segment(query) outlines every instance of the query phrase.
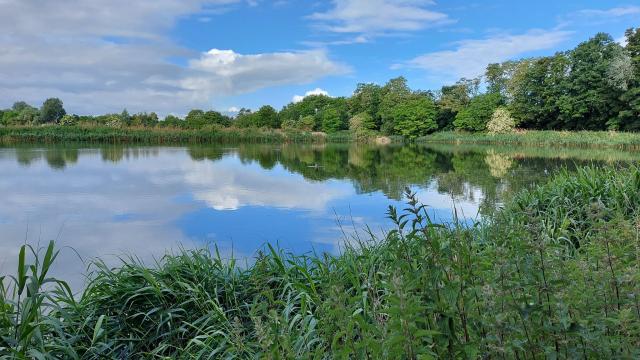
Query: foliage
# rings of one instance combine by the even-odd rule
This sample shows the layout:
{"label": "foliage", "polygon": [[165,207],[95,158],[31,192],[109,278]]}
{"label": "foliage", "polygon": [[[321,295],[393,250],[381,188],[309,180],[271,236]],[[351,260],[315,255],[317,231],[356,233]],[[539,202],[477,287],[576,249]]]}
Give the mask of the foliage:
{"label": "foliage", "polygon": [[436,122],[436,118],[437,112],[435,103],[430,98],[423,97],[415,97],[411,100],[407,100],[395,106],[392,113],[395,125],[394,126],[395,133],[409,138],[413,138],[425,135],[436,130],[438,126]]}
{"label": "foliage", "polygon": [[57,123],[66,113],[61,100],[57,98],[48,98],[43,104],[40,110],[40,117],[39,121],[42,123]]}
{"label": "foliage", "polygon": [[255,120],[255,126],[259,127],[280,128],[280,122],[277,111],[273,107],[266,105],[268,106],[262,106],[255,114],[254,122]]}
{"label": "foliage", "polygon": [[487,131],[492,134],[507,133],[514,132],[516,124],[510,113],[507,108],[502,107],[498,107],[494,112],[491,118],[487,124]]}
{"label": "foliage", "polygon": [[374,119],[370,114],[366,112],[362,112],[355,115],[349,120],[349,129],[356,132],[360,131],[364,131],[373,130],[377,127]]}
{"label": "foliage", "polygon": [[609,148],[632,149],[640,149],[640,134],[624,132],[604,131],[578,131],[574,132],[564,131],[544,131],[528,130],[524,132],[498,134],[476,133],[442,132],[435,133],[429,136],[419,139],[425,142],[434,142],[468,144],[497,144],[535,146],[546,146],[584,148]]}
{"label": "foliage", "polygon": [[484,131],[494,112],[502,102],[503,100],[501,95],[496,93],[489,93],[475,97],[469,104],[469,106],[460,111],[456,116],[454,123],[455,128],[459,130],[478,131]]}
{"label": "foliage", "polygon": [[16,276],[0,281],[0,353],[9,358],[263,358],[624,358],[640,357],[639,258],[637,247],[640,194],[640,169],[585,168],[574,174],[562,173],[546,184],[521,192],[498,213],[470,227],[457,218],[448,224],[432,223],[429,210],[407,191],[407,208],[400,212],[390,206],[388,216],[395,228],[378,241],[370,233],[347,243],[340,255],[296,256],[267,246],[248,267],[206,250],[185,250],[165,256],[150,268],[131,256],[116,268],[95,260],[87,286],[76,298],[64,282],[47,278],[47,273],[57,254],[52,244],[41,251],[22,246]]}
{"label": "foliage", "polygon": [[[187,115],[185,119],[187,127],[194,129],[200,129],[208,125],[217,125],[228,126],[230,123],[230,119],[218,112],[214,111],[205,111],[197,109],[192,109]],[[137,122],[144,125],[146,119],[142,116],[140,116],[141,119]],[[147,121],[152,123],[157,122],[157,116]]]}
{"label": "foliage", "polygon": [[[351,97],[346,98],[312,95],[286,105],[279,112],[268,104],[255,111],[243,108],[234,119],[215,111],[193,109],[183,121],[176,117],[168,117],[162,122],[155,113],[129,114],[125,108],[122,113],[75,117],[75,124],[93,126],[163,128],[215,129],[220,128],[257,128],[323,131],[338,137],[347,136],[341,133],[350,127],[349,120],[366,113],[374,125],[366,127],[368,135],[402,136],[412,139],[436,130],[450,130],[485,131],[487,123],[498,106],[505,106],[518,126],[524,129],[541,130],[640,131],[640,28],[631,28],[626,31],[626,46],[619,45],[610,35],[600,33],[572,49],[549,56],[508,61],[488,65],[482,78],[461,79],[434,92],[411,89],[404,77],[393,78],[383,85],[364,83],[358,84]],[[12,108],[0,110],[0,124],[7,126],[20,125],[31,126],[43,123],[58,123],[65,114],[60,99],[48,99],[40,110],[22,102],[16,102]],[[417,101],[421,96],[429,100]]]}

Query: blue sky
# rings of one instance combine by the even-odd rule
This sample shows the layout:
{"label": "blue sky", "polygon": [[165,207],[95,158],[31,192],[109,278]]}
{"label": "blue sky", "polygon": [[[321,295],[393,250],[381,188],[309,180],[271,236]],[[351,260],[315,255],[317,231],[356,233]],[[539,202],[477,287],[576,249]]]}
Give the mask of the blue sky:
{"label": "blue sky", "polygon": [[126,107],[131,112],[152,111],[182,115],[192,108],[226,110],[243,107],[256,108],[265,103],[278,108],[313,90],[333,96],[349,96],[358,82],[383,83],[393,77],[404,75],[413,88],[436,89],[461,77],[479,76],[487,63],[530,56],[544,55],[570,48],[598,32],[607,32],[620,40],[626,28],[640,25],[640,1],[510,1],[352,0],[314,1],[292,0],[269,1],[263,0],[63,0],[52,2],[33,0],[0,0],[0,79],[0,108],[20,99],[39,105],[47,96],[61,97],[69,111],[90,114],[119,111]]}

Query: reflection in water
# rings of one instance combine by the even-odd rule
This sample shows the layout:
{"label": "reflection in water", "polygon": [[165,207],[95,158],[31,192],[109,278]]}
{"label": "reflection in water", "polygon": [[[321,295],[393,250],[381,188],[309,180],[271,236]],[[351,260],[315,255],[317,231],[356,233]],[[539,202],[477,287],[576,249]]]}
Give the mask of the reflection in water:
{"label": "reflection in water", "polygon": [[[410,187],[430,207],[436,220],[449,221],[453,204],[468,217],[491,212],[513,192],[540,181],[560,167],[572,168],[592,160],[612,162],[638,160],[636,153],[536,149],[487,147],[433,146],[287,145],[243,145],[234,146],[148,147],[105,146],[96,148],[69,146],[38,148],[20,146],[0,149],[0,191],[3,201],[0,205],[0,274],[13,271],[19,245],[26,239],[33,244],[59,238],[60,245],[72,247],[85,258],[133,253],[148,261],[179,245],[191,247],[213,242],[225,253],[248,258],[267,241],[296,252],[319,251],[338,252],[342,239],[340,223],[358,228],[367,224],[375,230],[389,228],[384,214],[388,205],[400,206],[404,189]],[[85,269],[72,251],[65,251],[56,271],[66,278],[74,278]]]}

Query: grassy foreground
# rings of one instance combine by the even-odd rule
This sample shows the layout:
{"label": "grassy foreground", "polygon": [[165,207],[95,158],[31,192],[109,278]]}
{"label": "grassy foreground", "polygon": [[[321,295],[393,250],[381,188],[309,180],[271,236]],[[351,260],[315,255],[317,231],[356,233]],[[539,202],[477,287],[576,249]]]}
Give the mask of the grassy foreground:
{"label": "grassy foreground", "polygon": [[622,132],[594,131],[547,131],[530,130],[504,134],[473,133],[446,131],[447,132],[439,132],[418,139],[419,142],[477,144],[516,145],[539,146],[560,146],[581,147],[583,148],[594,147],[636,149],[640,149],[640,133]]}
{"label": "grassy foreground", "polygon": [[[0,308],[0,355],[9,358],[129,359],[142,358],[218,359],[223,358],[312,359],[353,358],[357,359],[502,358],[530,359],[553,358],[638,358],[640,354],[640,170],[587,168],[574,173],[560,173],[549,183],[521,192],[492,218],[469,227],[457,222],[445,225],[431,224],[424,208],[409,194],[406,210],[388,209],[396,228],[380,241],[356,240],[338,256],[291,256],[270,247],[246,268],[203,249],[167,255],[153,266],[146,266],[129,257],[118,268],[110,268],[98,261],[93,264],[86,289],[75,297],[64,282],[48,278],[47,273],[57,254],[52,245],[41,251],[22,247],[16,276],[4,278]],[[30,250],[39,255],[28,263]]]}

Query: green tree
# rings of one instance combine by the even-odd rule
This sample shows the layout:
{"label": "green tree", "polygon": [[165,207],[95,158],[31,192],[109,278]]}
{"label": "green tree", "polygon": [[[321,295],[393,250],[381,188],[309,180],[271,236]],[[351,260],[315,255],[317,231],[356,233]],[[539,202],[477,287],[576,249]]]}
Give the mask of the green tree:
{"label": "green tree", "polygon": [[381,122],[379,116],[379,111],[382,95],[382,87],[378,85],[369,83],[370,84],[360,83],[349,100],[348,103],[349,111],[349,115],[353,117],[363,113],[367,113],[375,123],[375,129],[379,128]]}
{"label": "green tree", "polygon": [[272,106],[266,105],[260,108],[255,114],[254,121],[255,121],[254,125],[258,127],[279,128],[280,126],[280,120],[277,112]]}
{"label": "green tree", "polygon": [[458,112],[469,104],[472,98],[478,94],[480,82],[480,79],[470,79],[462,78],[455,83],[457,84],[442,87],[437,97],[438,111],[437,122],[440,129],[453,129],[453,122]]}
{"label": "green tree", "polygon": [[624,105],[618,114],[617,123],[617,127],[622,130],[640,131],[640,28],[630,28],[625,33],[627,44],[625,48],[625,52],[629,57],[632,69],[632,75],[630,80],[627,85],[627,88],[621,96],[621,100]]}
{"label": "green tree", "polygon": [[362,112],[352,117],[349,121],[349,129],[356,132],[361,131],[370,131],[376,129],[376,125],[375,121],[371,115],[367,112]]}
{"label": "green tree", "polygon": [[559,98],[560,118],[562,122],[562,128],[572,130],[584,129],[589,130],[598,130],[603,129],[612,124],[608,121],[616,118],[621,108],[620,97],[624,91],[611,85],[608,79],[608,73],[614,60],[622,50],[621,46],[608,34],[600,33],[589,40],[580,44],[573,50],[569,54],[571,66],[567,79],[568,83],[566,95]]}
{"label": "green tree", "polygon": [[308,116],[314,117],[315,121],[314,129],[321,129],[321,121],[318,115],[327,105],[331,103],[332,98],[322,95],[314,95],[310,96],[307,96],[302,100],[298,102],[293,102],[285,106],[279,113],[280,122],[286,122],[290,124],[296,123]]}
{"label": "green tree", "polygon": [[390,135],[394,133],[395,124],[394,111],[394,107],[408,99],[412,94],[412,92],[408,86],[407,81],[403,76],[389,80],[381,89],[381,99],[378,113],[381,123],[380,129],[384,133]]}
{"label": "green tree", "polygon": [[490,93],[477,96],[471,100],[469,106],[461,110],[457,115],[454,121],[455,128],[460,130],[477,131],[484,131],[488,122],[496,109],[501,105],[502,101],[501,95],[496,93]]}
{"label": "green tree", "polygon": [[40,110],[40,123],[57,123],[66,113],[61,100],[57,98],[48,98],[43,104]]}
{"label": "green tree", "polygon": [[520,63],[514,73],[514,77],[507,87],[511,97],[510,109],[515,119],[522,127],[538,129],[561,129],[565,126],[561,117],[560,100],[567,96],[569,84],[567,75],[571,68],[570,58],[564,53],[558,53],[553,56]]}
{"label": "green tree", "polygon": [[328,107],[321,112],[320,119],[321,117],[322,130],[327,133],[333,133],[344,129],[345,127],[340,113],[337,108],[333,107]]}
{"label": "green tree", "polygon": [[241,128],[246,128],[250,127],[255,126],[256,120],[255,121],[256,114],[251,111],[250,109],[242,108],[238,113],[233,123],[236,127]]}
{"label": "green tree", "polygon": [[513,78],[515,72],[520,62],[514,61],[506,61],[508,62],[489,64],[485,72],[485,78],[487,85],[487,93],[497,93],[502,95],[503,97],[508,98],[508,84],[510,79]]}
{"label": "green tree", "polygon": [[195,128],[197,129],[203,127],[206,123],[205,117],[204,115],[204,111],[199,109],[192,109],[187,115],[185,119],[186,123],[189,128]]}
{"label": "green tree", "polygon": [[33,109],[33,107],[27,103],[23,101],[17,101],[19,102],[15,102],[12,107],[12,110],[16,112],[20,112],[26,109]]}
{"label": "green tree", "polygon": [[433,100],[424,96],[415,96],[410,99],[404,101],[394,107],[392,112],[394,120],[394,127],[395,133],[406,137],[413,138],[426,135],[431,132],[437,130],[438,126],[436,122],[437,110],[436,106]]}
{"label": "green tree", "polygon": [[120,118],[123,124],[125,124],[130,125],[132,119],[129,113],[125,107],[120,115]]}

